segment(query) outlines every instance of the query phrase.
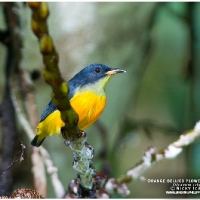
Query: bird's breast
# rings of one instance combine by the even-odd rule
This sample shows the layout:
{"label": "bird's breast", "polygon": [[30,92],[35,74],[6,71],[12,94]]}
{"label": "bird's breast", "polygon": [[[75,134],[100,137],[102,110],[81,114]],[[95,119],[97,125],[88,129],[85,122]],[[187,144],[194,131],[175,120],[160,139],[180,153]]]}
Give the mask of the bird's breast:
{"label": "bird's breast", "polygon": [[105,107],[106,103],[106,98],[105,94],[101,94],[101,95],[88,91],[88,92],[83,91],[85,92],[76,93],[71,99],[70,102],[72,106],[79,116],[79,118],[78,127],[83,130],[85,129],[97,120],[100,115],[103,111]]}

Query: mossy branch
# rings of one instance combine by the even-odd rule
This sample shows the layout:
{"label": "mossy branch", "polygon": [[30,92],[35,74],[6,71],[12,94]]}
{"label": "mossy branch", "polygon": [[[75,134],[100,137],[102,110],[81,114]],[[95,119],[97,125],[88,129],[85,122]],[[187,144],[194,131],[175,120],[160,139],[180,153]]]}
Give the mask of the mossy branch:
{"label": "mossy branch", "polygon": [[95,175],[95,171],[92,165],[92,161],[91,160],[94,154],[93,150],[86,144],[87,136],[86,138],[86,133],[78,129],[77,125],[78,121],[78,116],[71,106],[68,98],[69,88],[67,84],[61,76],[58,65],[59,56],[55,49],[53,42],[48,32],[47,22],[47,18],[49,14],[48,7],[45,2],[29,2],[28,4],[32,11],[32,21],[31,23],[33,31],[39,40],[40,48],[43,57],[43,61],[45,65],[45,69],[43,71],[43,75],[47,83],[51,86],[53,91],[52,98],[53,102],[61,113],[61,118],[65,125],[61,130],[63,137],[67,140],[69,145],[73,152],[74,156],[74,160],[73,167],[78,173],[82,187],[90,190],[93,186],[93,176]]}
{"label": "mossy branch", "polygon": [[66,140],[73,141],[80,136],[79,131],[77,125],[78,120],[78,116],[71,106],[68,98],[69,88],[67,84],[61,76],[58,65],[59,56],[54,46],[53,41],[48,32],[47,20],[49,13],[47,3],[43,2],[29,2],[28,4],[32,11],[32,18],[31,23],[32,29],[35,34],[39,40],[40,48],[41,53],[43,57],[43,61],[45,65],[45,69],[43,71],[43,75],[46,82],[51,86],[53,91],[52,96],[52,100],[58,109],[61,113],[61,118],[65,124],[63,136]]}

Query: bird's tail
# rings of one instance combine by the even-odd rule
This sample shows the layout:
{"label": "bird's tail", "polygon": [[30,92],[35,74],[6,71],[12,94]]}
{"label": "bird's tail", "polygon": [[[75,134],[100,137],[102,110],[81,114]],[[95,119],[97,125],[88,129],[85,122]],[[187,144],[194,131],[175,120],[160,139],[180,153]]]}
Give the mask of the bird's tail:
{"label": "bird's tail", "polygon": [[45,138],[45,137],[41,140],[38,139],[39,137],[37,134],[33,139],[31,143],[31,145],[38,147],[42,144]]}

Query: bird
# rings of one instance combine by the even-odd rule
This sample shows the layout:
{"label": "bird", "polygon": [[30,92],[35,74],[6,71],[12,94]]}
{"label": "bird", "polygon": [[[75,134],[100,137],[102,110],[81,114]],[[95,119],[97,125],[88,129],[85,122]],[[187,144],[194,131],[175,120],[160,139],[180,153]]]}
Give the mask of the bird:
{"label": "bird", "polygon": [[[68,81],[69,91],[68,97],[71,105],[78,115],[78,127],[80,130],[84,130],[94,123],[99,117],[105,108],[106,102],[105,86],[106,86],[109,80],[113,75],[126,72],[127,71],[117,68],[111,68],[103,64],[91,64],[84,68],[79,72],[70,80]],[[61,134],[61,128],[65,125],[61,118],[61,113],[56,107],[52,100],[51,100],[44,110],[40,118],[36,131],[36,135],[33,139],[31,143],[34,146],[39,147],[43,143],[44,139],[48,136]]]}

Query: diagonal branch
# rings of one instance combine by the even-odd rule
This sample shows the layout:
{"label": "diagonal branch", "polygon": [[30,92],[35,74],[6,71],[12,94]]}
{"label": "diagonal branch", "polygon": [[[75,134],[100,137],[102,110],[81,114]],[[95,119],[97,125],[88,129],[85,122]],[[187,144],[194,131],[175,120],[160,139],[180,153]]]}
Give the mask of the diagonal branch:
{"label": "diagonal branch", "polygon": [[52,40],[48,32],[48,27],[46,22],[49,12],[47,4],[43,2],[42,3],[38,2],[32,2],[28,4],[32,10],[32,22],[31,20],[32,29],[36,36],[38,37],[40,46],[40,50],[42,54],[45,67],[43,71],[43,75],[46,81],[52,88],[53,92],[52,96],[52,100],[58,109],[61,113],[61,118],[66,125],[65,130],[64,137],[69,140],[73,140],[79,137],[78,127],[77,129],[78,116],[71,106],[68,97],[69,89],[67,84],[61,76],[59,69],[58,62],[59,59],[58,54],[55,48]]}
{"label": "diagonal branch", "polygon": [[68,85],[61,76],[59,69],[58,62],[58,54],[55,49],[53,42],[49,34],[47,23],[47,18],[49,14],[48,5],[44,2],[29,2],[28,4],[32,11],[32,17],[31,21],[32,29],[39,41],[40,49],[45,67],[43,71],[43,75],[47,83],[51,86],[53,91],[52,98],[53,102],[61,113],[61,118],[65,125],[61,130],[63,135],[73,152],[74,156],[74,160],[73,167],[78,173],[82,187],[87,189],[91,189],[93,185],[93,177],[95,172],[91,164],[91,160],[93,156],[93,148],[91,151],[91,146],[88,146],[86,143],[87,138],[85,133],[78,129],[77,125],[78,121],[78,116],[71,106],[68,97],[69,89]]}
{"label": "diagonal branch", "polygon": [[187,132],[180,135],[179,139],[171,144],[166,148],[157,152],[157,149],[154,147],[149,147],[145,152],[142,160],[134,167],[128,171],[127,171],[125,175],[121,176],[117,181],[110,178],[105,187],[107,191],[111,194],[115,193],[119,189],[124,188],[123,191],[123,195],[125,196],[129,194],[129,193],[125,185],[127,183],[140,179],[145,172],[161,161],[168,159],[172,159],[176,157],[182,152],[183,148],[191,144],[196,141],[200,138],[200,121],[198,122],[197,122],[193,130]]}

